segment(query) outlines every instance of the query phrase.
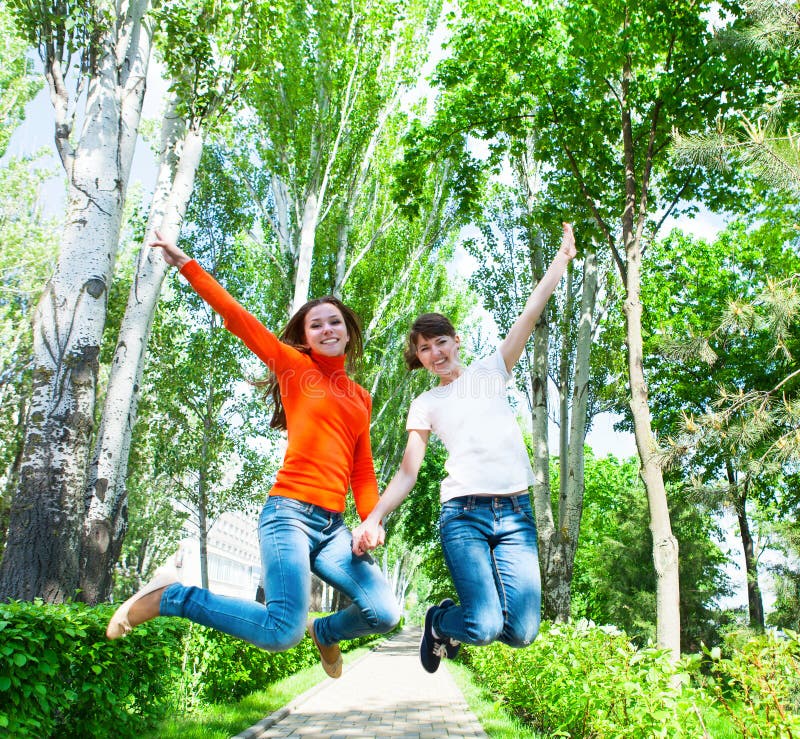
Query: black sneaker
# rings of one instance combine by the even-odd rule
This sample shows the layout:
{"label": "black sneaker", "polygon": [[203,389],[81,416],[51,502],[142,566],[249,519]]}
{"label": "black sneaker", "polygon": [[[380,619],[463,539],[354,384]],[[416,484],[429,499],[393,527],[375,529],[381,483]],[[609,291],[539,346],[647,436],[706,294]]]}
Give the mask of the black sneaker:
{"label": "black sneaker", "polygon": [[433,636],[432,625],[433,618],[439,606],[430,606],[426,612],[422,637],[420,643],[419,651],[421,664],[426,671],[430,673],[435,673],[439,666],[442,657],[446,652],[443,642],[437,639]]}
{"label": "black sneaker", "polygon": [[[460,649],[461,643],[451,638],[446,637],[441,640],[444,644],[447,659],[454,659],[457,655]],[[441,600],[438,608],[448,608],[457,604],[452,599],[448,598]]]}

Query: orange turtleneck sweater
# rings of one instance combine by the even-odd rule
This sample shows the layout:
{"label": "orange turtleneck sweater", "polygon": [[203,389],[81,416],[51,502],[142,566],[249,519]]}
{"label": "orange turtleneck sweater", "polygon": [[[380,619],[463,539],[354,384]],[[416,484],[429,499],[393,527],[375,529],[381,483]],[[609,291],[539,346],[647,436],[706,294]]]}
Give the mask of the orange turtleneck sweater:
{"label": "orange turtleneck sweater", "polygon": [[378,502],[377,484],[372,457],[369,432],[372,401],[367,391],[349,378],[344,369],[345,356],[327,357],[313,352],[309,355],[283,343],[235,300],[193,259],[182,267],[181,272],[200,296],[223,318],[225,327],[244,342],[277,376],[286,413],[288,432],[288,445],[283,463],[270,494],[283,496],[314,504],[333,511],[343,511],[348,487],[352,488],[358,512],[363,521]]}

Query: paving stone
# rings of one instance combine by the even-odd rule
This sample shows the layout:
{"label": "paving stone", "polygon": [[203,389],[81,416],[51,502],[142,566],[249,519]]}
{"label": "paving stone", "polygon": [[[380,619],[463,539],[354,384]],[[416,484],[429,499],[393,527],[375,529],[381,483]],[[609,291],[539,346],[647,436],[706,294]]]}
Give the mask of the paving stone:
{"label": "paving stone", "polygon": [[467,707],[462,694],[445,665],[432,675],[422,669],[418,657],[419,629],[408,628],[346,668],[340,679],[329,679],[320,687],[313,688],[280,711],[239,735],[233,739],[281,739],[285,737],[370,739],[385,737],[395,739],[438,739],[442,738],[485,739],[486,735],[477,720]]}

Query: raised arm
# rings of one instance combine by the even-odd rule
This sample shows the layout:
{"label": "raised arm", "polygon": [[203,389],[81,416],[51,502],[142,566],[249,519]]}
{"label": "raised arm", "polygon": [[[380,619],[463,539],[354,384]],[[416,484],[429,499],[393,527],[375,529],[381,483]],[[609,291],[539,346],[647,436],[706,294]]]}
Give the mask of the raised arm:
{"label": "raised arm", "polygon": [[426,430],[410,430],[406,448],[399,468],[376,505],[367,517],[353,532],[353,552],[358,555],[373,549],[381,543],[381,520],[398,507],[414,487],[425,453],[430,433]]}
{"label": "raised arm", "polygon": [[294,367],[299,354],[297,350],[283,343],[254,316],[243,308],[212,276],[205,271],[174,243],[164,239],[160,233],[156,231],[156,240],[150,243],[151,247],[160,248],[164,259],[167,263],[178,268],[193,288],[223,319],[225,327],[236,336],[274,372],[280,372]]}
{"label": "raised arm", "polygon": [[155,230],[156,239],[148,245],[154,248],[161,248],[163,257],[166,263],[180,270],[184,265],[190,261],[190,257],[175,244],[170,241],[164,239],[159,231]]}
{"label": "raised arm", "polygon": [[576,253],[575,242],[571,224],[563,223],[563,234],[560,248],[554,259],[528,299],[523,310],[509,331],[499,348],[507,369],[510,372],[521,356],[527,341],[531,335],[540,316],[546,304],[564,273],[568,264]]}

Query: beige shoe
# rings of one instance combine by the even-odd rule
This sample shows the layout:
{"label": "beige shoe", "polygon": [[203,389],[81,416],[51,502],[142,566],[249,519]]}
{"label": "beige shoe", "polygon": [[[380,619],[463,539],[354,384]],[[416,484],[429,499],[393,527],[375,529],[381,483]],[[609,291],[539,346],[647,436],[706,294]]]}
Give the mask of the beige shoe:
{"label": "beige shoe", "polygon": [[324,646],[318,641],[314,626],[316,619],[310,618],[307,622],[307,629],[310,637],[320,652],[322,666],[327,675],[333,678],[339,678],[342,673],[342,667],[343,663],[339,646],[336,644],[329,646]]}
{"label": "beige shoe", "polygon": [[159,615],[160,598],[165,588],[180,581],[177,569],[172,566],[165,566],[156,570],[153,578],[134,595],[123,603],[115,612],[109,622],[106,632],[107,639],[117,639],[126,635],[136,626]]}

